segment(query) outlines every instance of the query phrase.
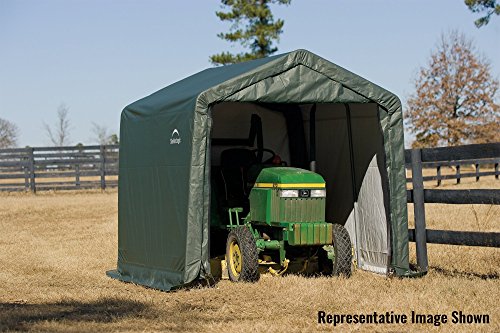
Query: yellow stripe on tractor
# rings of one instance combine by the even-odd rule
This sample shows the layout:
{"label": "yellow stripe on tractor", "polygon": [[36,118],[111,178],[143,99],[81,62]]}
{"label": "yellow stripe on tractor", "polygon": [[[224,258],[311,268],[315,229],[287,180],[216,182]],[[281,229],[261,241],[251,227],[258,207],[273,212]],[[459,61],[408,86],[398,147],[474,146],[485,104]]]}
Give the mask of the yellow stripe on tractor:
{"label": "yellow stripe on tractor", "polygon": [[254,187],[259,188],[302,188],[306,189],[311,188],[317,188],[324,189],[325,187],[325,183],[273,183],[255,183]]}

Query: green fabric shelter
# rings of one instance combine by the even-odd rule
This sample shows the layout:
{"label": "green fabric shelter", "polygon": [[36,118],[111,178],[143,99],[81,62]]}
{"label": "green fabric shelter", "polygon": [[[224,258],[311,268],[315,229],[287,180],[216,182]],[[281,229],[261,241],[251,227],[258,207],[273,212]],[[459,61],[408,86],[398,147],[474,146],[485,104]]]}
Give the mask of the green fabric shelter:
{"label": "green fabric shelter", "polygon": [[[356,134],[350,134],[358,148],[364,145],[363,133],[373,127],[381,139],[377,176],[381,181],[364,181],[358,188],[383,185],[385,198],[383,204],[382,220],[387,227],[373,244],[382,242],[389,249],[383,258],[388,258],[386,267],[400,276],[409,274],[408,233],[402,107],[397,96],[365,79],[306,50],[298,50],[293,52],[233,65],[206,69],[160,90],[125,107],[121,116],[120,139],[118,248],[118,270],[107,272],[111,277],[163,290],[168,290],[211,275],[209,266],[211,141],[217,106],[226,104],[230,113],[236,114],[239,110],[235,103],[263,105],[273,104],[288,105],[305,105],[313,103],[325,105],[325,116],[329,112],[326,108],[351,105],[354,113],[357,105],[369,105],[375,115],[376,123],[363,121],[363,109],[359,108],[359,125]],[[368,226],[372,209],[371,199],[367,199],[365,206],[359,208],[358,216]],[[371,234],[358,231],[360,243],[371,244]],[[331,212],[335,211],[336,203],[331,205]],[[325,120],[323,127],[330,123]]]}

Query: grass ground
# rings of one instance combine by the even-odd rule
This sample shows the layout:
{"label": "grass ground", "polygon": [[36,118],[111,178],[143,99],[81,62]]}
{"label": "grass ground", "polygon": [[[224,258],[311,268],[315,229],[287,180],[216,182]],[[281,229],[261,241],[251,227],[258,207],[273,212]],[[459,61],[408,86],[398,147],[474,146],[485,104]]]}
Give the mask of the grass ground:
{"label": "grass ground", "polygon": [[[350,279],[317,277],[310,278],[294,275],[277,278],[265,275],[256,284],[236,284],[223,280],[212,288],[197,288],[166,293],[106,278],[105,271],[116,267],[117,243],[117,191],[83,191],[78,192],[49,192],[33,195],[28,193],[0,194],[0,330],[7,331],[17,330],[74,332],[89,331],[131,331],[254,332],[355,331],[425,331],[438,329],[449,332],[464,331],[500,332],[500,249],[434,245],[428,245],[430,270],[427,276],[417,279],[388,278],[357,270]],[[320,310],[334,314],[354,314],[391,311],[410,315],[411,311],[426,314],[447,314],[449,319],[453,310],[474,314],[489,314],[490,324],[478,325],[445,323],[439,326],[429,325],[366,325],[345,324],[335,327],[330,324],[317,324],[317,315]],[[426,205],[428,228],[463,230],[500,231],[500,206],[472,205]],[[500,188],[500,182],[486,176],[480,183],[483,188]],[[457,186],[449,184],[445,187],[451,189]]]}

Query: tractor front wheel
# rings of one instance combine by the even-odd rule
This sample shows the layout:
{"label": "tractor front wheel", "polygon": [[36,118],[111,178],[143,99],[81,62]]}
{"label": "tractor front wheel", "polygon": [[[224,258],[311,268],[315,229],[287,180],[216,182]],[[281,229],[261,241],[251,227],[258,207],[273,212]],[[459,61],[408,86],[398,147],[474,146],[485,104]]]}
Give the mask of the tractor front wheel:
{"label": "tractor front wheel", "polygon": [[255,240],[250,230],[246,226],[241,226],[231,231],[228,236],[226,246],[226,258],[228,273],[230,280],[235,282],[238,281],[253,282],[258,281],[260,276],[258,270],[258,254]]}
{"label": "tractor front wheel", "polygon": [[350,277],[352,273],[352,247],[349,234],[343,225],[333,223],[333,237],[334,257],[332,260],[333,267],[332,268],[332,275],[337,276],[342,275],[346,277]]}

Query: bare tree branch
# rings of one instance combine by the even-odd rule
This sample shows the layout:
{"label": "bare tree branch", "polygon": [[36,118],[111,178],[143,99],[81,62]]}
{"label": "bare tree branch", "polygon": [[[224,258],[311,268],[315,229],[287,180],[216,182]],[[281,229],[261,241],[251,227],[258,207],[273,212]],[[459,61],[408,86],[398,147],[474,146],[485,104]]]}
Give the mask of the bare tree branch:
{"label": "bare tree branch", "polygon": [[47,136],[54,146],[65,146],[70,145],[70,122],[68,114],[70,109],[65,104],[61,104],[58,108],[57,113],[57,120],[53,128],[44,122],[43,126]]}
{"label": "bare tree branch", "polygon": [[98,123],[92,122],[92,131],[95,135],[94,140],[96,140],[98,144],[103,145],[107,144],[109,140],[108,130],[106,126],[97,124]]}

